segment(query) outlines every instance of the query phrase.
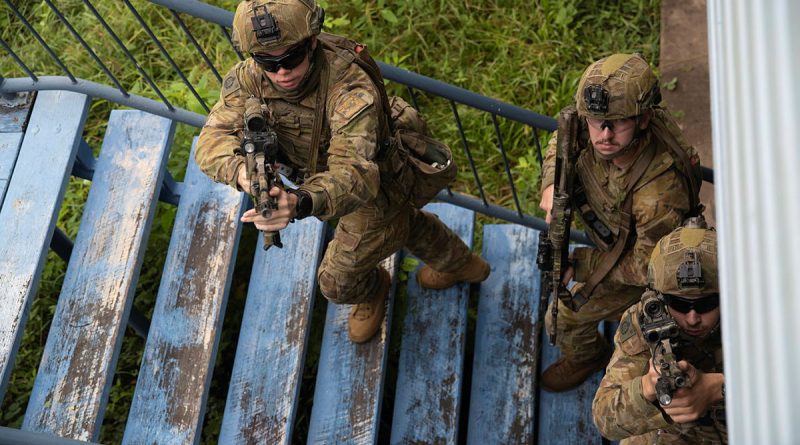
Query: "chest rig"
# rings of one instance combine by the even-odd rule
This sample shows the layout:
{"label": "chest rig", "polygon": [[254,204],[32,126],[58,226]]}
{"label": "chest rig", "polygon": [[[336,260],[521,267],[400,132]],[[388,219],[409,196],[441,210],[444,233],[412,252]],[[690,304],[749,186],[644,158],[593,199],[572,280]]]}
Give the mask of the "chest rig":
{"label": "chest rig", "polygon": [[[367,74],[377,90],[381,109],[377,131],[378,151],[376,160],[380,162],[392,152],[393,143],[391,123],[389,116],[389,102],[378,67],[364,46],[343,37],[322,33],[317,36],[318,50],[323,54],[314,61],[320,64],[320,80],[316,89],[297,101],[288,101],[270,84],[265,74],[254,66],[248,67],[249,74],[241,71],[238,76],[245,92],[249,95],[260,97],[268,113],[267,119],[277,134],[281,150],[281,161],[291,167],[292,172],[288,176],[292,181],[300,183],[317,172],[326,171],[331,132],[330,124],[327,116],[329,92],[354,62]],[[243,69],[247,69],[247,64],[243,64]],[[251,74],[259,73],[260,77]]]}
{"label": "chest rig", "polygon": [[626,251],[636,240],[636,223],[633,213],[633,195],[636,190],[667,169],[674,163],[684,181],[689,196],[690,210],[685,217],[699,215],[704,210],[698,199],[701,177],[699,164],[690,157],[689,148],[682,145],[675,133],[677,126],[671,126],[672,120],[661,107],[655,107],[647,132],[641,138],[639,155],[628,171],[625,184],[610,190],[609,183],[610,163],[595,159],[592,149],[588,146],[588,131],[583,128],[580,139],[580,153],[576,162],[576,177],[573,203],[581,220],[587,229],[587,235],[602,252],[596,268],[579,291],[581,297],[588,300],[596,287],[612,270]]}
{"label": "chest rig", "polygon": [[[701,181],[700,166],[691,158],[687,147],[683,146],[674,134],[676,126],[672,125],[672,120],[663,109],[656,107],[649,125],[649,130],[642,138],[641,144],[644,148],[628,173],[628,179],[624,185],[612,187],[610,163],[596,159],[591,149],[583,144],[577,163],[578,178],[573,202],[583,223],[588,229],[587,234],[600,250],[607,251],[612,248],[619,236],[621,228],[630,227],[631,234],[635,235],[634,227],[635,221],[627,221],[631,217],[632,205],[628,208],[628,200],[636,189],[642,186],[674,164],[684,181],[689,200],[690,210],[685,217],[696,216],[702,213],[703,209],[699,202],[699,192]],[[588,140],[588,135],[580,139],[584,141]]]}

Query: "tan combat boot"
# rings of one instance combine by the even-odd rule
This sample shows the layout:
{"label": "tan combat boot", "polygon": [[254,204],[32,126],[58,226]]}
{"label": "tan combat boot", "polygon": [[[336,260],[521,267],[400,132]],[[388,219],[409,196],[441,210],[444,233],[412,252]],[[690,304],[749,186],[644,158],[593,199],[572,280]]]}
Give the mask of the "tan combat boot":
{"label": "tan combat boot", "polygon": [[603,355],[593,360],[576,363],[566,357],[561,357],[544,371],[541,376],[540,384],[542,388],[550,392],[563,392],[575,388],[581,384],[594,373],[605,368],[609,361],[611,356],[611,350],[606,350]]}
{"label": "tan combat boot", "polygon": [[383,320],[385,313],[385,303],[390,289],[391,279],[388,272],[382,267],[378,267],[378,282],[377,289],[371,300],[364,303],[357,304],[352,307],[348,321],[349,338],[356,343],[364,343],[371,339],[379,329]]}
{"label": "tan combat boot", "polygon": [[416,276],[417,283],[423,288],[436,289],[444,289],[452,286],[459,282],[476,283],[484,281],[490,274],[490,265],[478,255],[474,253],[470,253],[469,261],[458,271],[449,273],[436,271],[427,265],[423,266],[418,272]]}

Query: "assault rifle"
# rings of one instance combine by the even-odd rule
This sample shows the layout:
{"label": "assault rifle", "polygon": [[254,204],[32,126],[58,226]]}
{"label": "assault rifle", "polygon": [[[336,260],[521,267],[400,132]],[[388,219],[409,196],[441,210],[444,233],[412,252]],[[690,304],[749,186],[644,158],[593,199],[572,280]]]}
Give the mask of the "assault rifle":
{"label": "assault rifle", "polygon": [[[250,194],[253,200],[255,209],[261,216],[268,218],[278,207],[277,199],[269,195],[269,191],[275,186],[282,187],[282,183],[279,175],[273,166],[275,162],[279,147],[276,133],[267,123],[261,108],[261,104],[259,98],[251,97],[246,100],[244,119],[244,136],[241,143],[241,151],[245,154],[247,178],[250,184]],[[273,245],[279,248],[283,247],[279,232],[263,232],[263,239],[264,251]]]}
{"label": "assault rifle", "polygon": [[[569,264],[569,251],[570,229],[573,215],[571,202],[575,181],[575,166],[578,150],[577,142],[578,138],[579,120],[575,106],[570,106],[561,110],[558,120],[558,130],[553,200],[549,230],[540,234],[539,251],[536,261],[542,273],[543,291],[552,297],[551,311],[553,323],[550,341],[551,345],[555,344],[557,328],[558,304],[557,298],[561,300],[573,310],[577,310],[581,306],[576,306],[572,295],[563,283],[564,274]],[[549,265],[538,263],[540,258]],[[552,283],[544,286],[545,282]],[[544,311],[540,311],[541,317]]]}
{"label": "assault rifle", "polygon": [[678,360],[675,350],[677,346],[679,334],[679,328],[676,322],[668,313],[663,302],[656,293],[651,291],[643,300],[643,311],[641,315],[640,323],[644,337],[650,347],[654,365],[660,374],[655,387],[658,402],[663,406],[669,405],[672,401],[674,393],[677,389],[688,386],[689,382],[688,378],[679,368],[677,364]]}

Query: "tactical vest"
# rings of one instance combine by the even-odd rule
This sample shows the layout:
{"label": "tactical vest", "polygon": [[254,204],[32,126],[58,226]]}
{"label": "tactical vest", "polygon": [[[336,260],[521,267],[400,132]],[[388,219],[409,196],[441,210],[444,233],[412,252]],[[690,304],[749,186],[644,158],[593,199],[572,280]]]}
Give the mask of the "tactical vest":
{"label": "tactical vest", "polygon": [[[626,216],[622,208],[627,196],[623,190],[609,190],[609,162],[597,162],[592,149],[584,148],[580,152],[576,165],[579,180],[575,183],[574,204],[578,215],[586,229],[587,236],[603,251],[609,251],[618,239],[621,225],[626,224]],[[703,212],[699,200],[699,191],[701,180],[700,164],[692,160],[691,147],[685,144],[674,121],[668,116],[668,112],[660,108],[654,108],[654,114],[650,121],[649,130],[644,134],[642,142],[643,150],[639,157],[646,156],[648,150],[654,150],[652,159],[639,178],[629,178],[637,183],[630,193],[634,193],[652,180],[665,172],[674,165],[677,171],[684,181],[689,196],[690,210],[685,216],[691,216]],[[635,236],[635,227],[631,227],[630,236]],[[587,140],[588,136],[581,139]],[[632,243],[633,239],[626,242]]]}
{"label": "tactical vest", "polygon": [[[319,86],[296,103],[285,100],[271,84],[265,74],[256,67],[252,59],[240,65],[238,76],[245,92],[261,98],[269,111],[268,121],[276,131],[286,161],[298,170],[290,179],[299,184],[316,172],[326,170],[331,133],[326,111],[331,108],[329,92],[340,86],[346,86],[347,73],[355,63],[369,78],[376,90],[375,105],[378,109],[378,124],[376,130],[377,151],[375,160],[381,176],[381,189],[389,203],[400,204],[408,200],[419,209],[455,178],[457,170],[450,148],[429,136],[424,120],[400,98],[388,98],[379,68],[364,46],[347,38],[321,32],[317,38],[327,63],[323,64]],[[442,167],[436,167],[443,159],[448,162]],[[261,74],[260,80],[253,72]]]}
{"label": "tactical vest", "polygon": [[[318,88],[297,102],[288,101],[273,87],[264,73],[251,58],[238,65],[236,74],[244,92],[248,95],[262,98],[262,102],[266,105],[268,122],[277,133],[284,161],[295,169],[292,180],[301,181],[315,172],[326,171],[331,132],[326,111],[332,108],[329,92],[333,90],[353,64],[357,63],[363,69],[359,55],[356,51],[357,44],[344,38],[323,33],[317,37],[326,62]],[[376,86],[377,93],[376,104],[385,110],[388,106],[382,81],[378,82],[368,71],[364,70]],[[379,113],[378,143],[380,148],[386,145],[388,138],[384,129],[385,113]],[[317,103],[319,94],[326,97],[322,107]],[[311,149],[316,144],[317,150]]]}

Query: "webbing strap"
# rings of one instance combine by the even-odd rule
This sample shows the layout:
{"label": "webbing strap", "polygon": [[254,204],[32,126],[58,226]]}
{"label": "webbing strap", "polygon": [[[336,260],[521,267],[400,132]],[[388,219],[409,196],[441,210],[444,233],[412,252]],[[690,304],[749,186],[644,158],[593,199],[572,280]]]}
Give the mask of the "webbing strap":
{"label": "webbing strap", "polygon": [[639,157],[632,168],[630,177],[625,190],[626,196],[621,213],[622,215],[619,235],[611,250],[602,253],[597,267],[573,298],[575,304],[578,308],[588,301],[597,285],[607,276],[620,259],[631,236],[635,236],[634,227],[634,220],[632,212],[633,190],[655,157],[656,150],[654,144],[649,144],[646,150]]}
{"label": "webbing strap", "polygon": [[688,216],[698,216],[697,214],[701,213],[699,198],[699,192],[701,184],[698,168],[692,162],[686,151],[680,146],[675,138],[669,130],[661,117],[664,113],[660,113],[651,118],[651,123],[654,127],[654,135],[660,139],[669,150],[678,163],[685,180],[690,201],[690,210]]}
{"label": "webbing strap", "polygon": [[315,111],[314,120],[312,128],[312,137],[308,159],[308,163],[306,167],[305,178],[309,177],[316,173],[323,125],[325,118],[329,81],[328,76],[329,66],[325,57],[321,57],[322,69],[320,74],[321,78],[315,101]]}

